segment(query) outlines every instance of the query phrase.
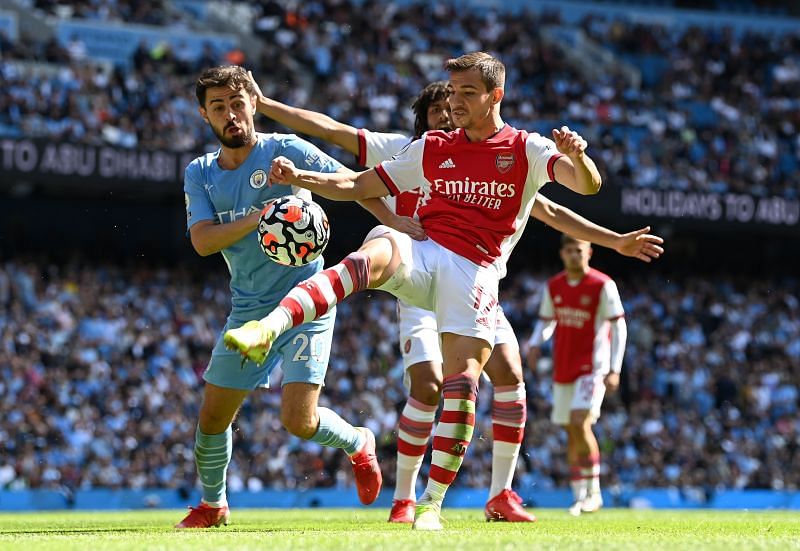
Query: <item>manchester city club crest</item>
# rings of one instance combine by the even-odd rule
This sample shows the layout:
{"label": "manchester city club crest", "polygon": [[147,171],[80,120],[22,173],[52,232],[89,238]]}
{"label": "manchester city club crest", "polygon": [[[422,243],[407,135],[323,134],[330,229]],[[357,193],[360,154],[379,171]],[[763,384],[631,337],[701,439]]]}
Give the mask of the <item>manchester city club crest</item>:
{"label": "manchester city club crest", "polygon": [[255,189],[259,189],[263,187],[267,182],[267,174],[265,170],[261,169],[256,169],[251,175],[249,179],[250,186]]}
{"label": "manchester city club crest", "polygon": [[513,153],[502,153],[496,155],[496,167],[499,172],[503,174],[508,172],[513,166],[515,162],[515,157]]}

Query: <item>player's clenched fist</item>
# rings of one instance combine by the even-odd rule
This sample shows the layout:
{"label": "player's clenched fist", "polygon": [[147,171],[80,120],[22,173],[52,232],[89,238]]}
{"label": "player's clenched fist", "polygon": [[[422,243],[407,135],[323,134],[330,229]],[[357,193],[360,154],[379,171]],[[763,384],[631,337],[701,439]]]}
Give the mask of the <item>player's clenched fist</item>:
{"label": "player's clenched fist", "polygon": [[299,171],[289,158],[281,156],[275,158],[272,162],[268,180],[269,182],[277,184],[290,185],[295,182],[295,180]]}
{"label": "player's clenched fist", "polygon": [[587,141],[575,131],[570,130],[567,126],[562,126],[560,130],[553,129],[552,134],[557,147],[558,151],[570,157],[582,154],[587,147]]}

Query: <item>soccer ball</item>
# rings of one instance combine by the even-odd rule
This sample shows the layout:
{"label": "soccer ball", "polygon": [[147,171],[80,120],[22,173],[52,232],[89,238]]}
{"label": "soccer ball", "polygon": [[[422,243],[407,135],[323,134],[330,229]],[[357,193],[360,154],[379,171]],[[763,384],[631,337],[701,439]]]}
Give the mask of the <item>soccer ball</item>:
{"label": "soccer ball", "polygon": [[262,209],[257,230],[259,243],[264,253],[272,260],[283,265],[296,267],[306,265],[320,256],[328,244],[330,233],[328,219],[321,206],[316,203],[307,201],[293,195],[288,195],[271,201]]}

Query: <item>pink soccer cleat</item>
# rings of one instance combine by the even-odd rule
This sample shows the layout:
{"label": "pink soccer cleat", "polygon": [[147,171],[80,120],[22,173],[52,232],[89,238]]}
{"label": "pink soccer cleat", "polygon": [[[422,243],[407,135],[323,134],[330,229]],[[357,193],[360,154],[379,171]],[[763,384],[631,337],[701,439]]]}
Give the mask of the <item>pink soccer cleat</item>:
{"label": "pink soccer cleat", "polygon": [[361,431],[366,435],[366,442],[362,449],[350,457],[356,484],[360,501],[364,504],[368,505],[374,502],[378,495],[382,486],[382,474],[376,456],[376,446],[374,434],[368,428],[360,427],[357,429]]}
{"label": "pink soccer cleat", "polygon": [[410,524],[414,522],[415,508],[416,504],[415,500],[405,499],[394,500],[392,506],[388,522],[393,523],[406,523]]}
{"label": "pink soccer cleat", "polygon": [[198,507],[189,507],[190,511],[188,515],[179,523],[174,526],[179,529],[191,528],[203,528],[218,527],[221,525],[227,525],[230,517],[230,512],[227,505],[219,508],[210,506],[202,502]]}
{"label": "pink soccer cleat", "polygon": [[485,507],[485,514],[487,521],[527,522],[535,522],[537,517],[525,511],[522,505],[522,499],[513,490],[505,489],[488,501]]}

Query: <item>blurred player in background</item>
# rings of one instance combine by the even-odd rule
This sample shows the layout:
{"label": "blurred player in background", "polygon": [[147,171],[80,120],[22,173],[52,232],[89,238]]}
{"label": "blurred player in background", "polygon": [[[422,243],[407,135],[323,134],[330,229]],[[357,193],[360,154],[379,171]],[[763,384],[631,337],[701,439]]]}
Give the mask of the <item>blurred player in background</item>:
{"label": "blurred player in background", "polygon": [[[202,256],[221,252],[231,274],[232,310],[223,331],[240,326],[247,320],[267,314],[294,285],[320,271],[323,263],[322,257],[303,267],[287,267],[268,260],[261,250],[255,233],[261,210],[269,200],[294,192],[310,200],[310,194],[303,190],[267,185],[267,176],[271,162],[276,156],[283,156],[306,168],[326,172],[348,171],[315,147],[293,135],[261,134],[254,131],[255,91],[247,74],[240,66],[208,68],[195,85],[200,113],[220,141],[220,149],[195,159],[186,169],[184,186],[188,227],[193,247]],[[178,524],[177,528],[202,528],[227,524],[229,513],[226,497],[226,473],[232,452],[231,424],[241,404],[251,390],[268,384],[270,372],[280,364],[282,369],[281,421],[291,434],[324,445],[343,449],[351,458],[360,499],[367,504],[375,500],[381,485],[381,476],[375,455],[375,438],[369,429],[353,427],[332,410],[317,405],[329,358],[335,309],[316,320],[283,334],[264,361],[243,365],[240,356],[225,349],[221,337],[217,342],[203,378],[206,382],[196,435],[195,458],[203,492],[202,501]]]}
{"label": "blurred player in background", "polygon": [[478,380],[494,346],[498,316],[498,288],[508,257],[524,229],[539,188],[553,180],[581,194],[597,194],[602,181],[596,167],[585,151],[588,144],[581,136],[565,127],[552,132],[555,141],[509,127],[500,118],[500,103],[504,95],[505,66],[487,53],[477,52],[447,61],[446,69],[450,74],[448,102],[457,131],[449,133],[433,131],[410,143],[396,157],[365,172],[329,174],[301,170],[285,157],[272,162],[270,182],[298,186],[333,200],[363,200],[423,188],[417,210],[428,241],[415,241],[407,235],[385,226],[378,226],[367,235],[364,245],[339,263],[295,287],[267,317],[225,332],[225,343],[251,359],[261,360],[282,333],[321,316],[350,294],[369,288],[385,290],[415,307],[435,311],[443,356],[442,413],[434,435],[432,461],[427,487],[416,507],[413,528],[421,530],[441,530],[440,510],[445,494],[455,478],[472,437]]}
{"label": "blurred player in background", "polygon": [[618,388],[626,341],[627,332],[622,303],[616,284],[609,276],[589,266],[592,250],[590,243],[564,234],[561,241],[560,255],[565,270],[549,279],[543,290],[539,318],[531,338],[527,364],[534,369],[539,358],[541,344],[553,335],[553,398],[552,421],[564,427],[568,435],[567,456],[574,502],[568,511],[574,516],[599,510],[603,503],[599,483],[600,452],[592,427],[599,417],[605,390],[614,391]]}
{"label": "blurred player in background", "polygon": [[[395,493],[389,522],[413,522],[416,501],[415,486],[439,403],[442,380],[442,362],[436,318],[433,312],[412,306],[400,300],[398,304],[399,340],[405,368],[404,382],[409,391],[409,398],[401,413],[398,432],[398,450]],[[532,521],[536,518],[522,508],[520,498],[512,488],[513,474],[523,438],[527,407],[525,389],[517,338],[500,308],[495,346],[484,369],[494,387],[494,400],[492,406],[493,437],[492,480],[485,512],[487,519],[516,522]],[[449,93],[446,81],[431,83],[422,90],[412,105],[414,117],[414,137],[396,133],[381,133],[357,128],[334,120],[324,114],[292,107],[263,96],[254,80],[258,98],[256,110],[296,132],[317,137],[343,148],[357,157],[359,164],[370,168],[390,159],[412,141],[418,139],[429,130],[453,130],[447,100]],[[562,206],[538,195],[530,215],[563,232],[567,232],[615,249],[621,254],[648,261],[661,255],[660,238],[647,234],[649,227],[623,235],[595,225]],[[360,202],[384,224],[418,239],[425,239],[421,226],[414,219],[422,192],[417,189],[385,199],[370,199]]]}

